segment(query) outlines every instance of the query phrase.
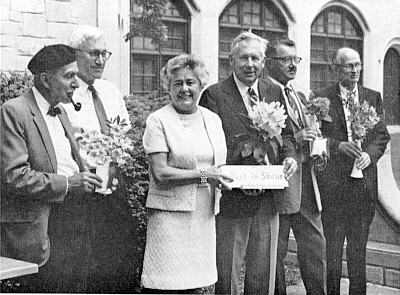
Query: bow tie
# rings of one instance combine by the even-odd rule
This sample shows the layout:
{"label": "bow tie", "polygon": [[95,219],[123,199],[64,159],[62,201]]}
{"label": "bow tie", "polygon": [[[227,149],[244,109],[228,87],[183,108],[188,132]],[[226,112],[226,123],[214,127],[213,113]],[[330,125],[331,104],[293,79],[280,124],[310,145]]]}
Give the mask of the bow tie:
{"label": "bow tie", "polygon": [[61,114],[61,110],[57,107],[54,107],[50,106],[48,111],[47,114],[54,117],[55,116],[59,114]]}

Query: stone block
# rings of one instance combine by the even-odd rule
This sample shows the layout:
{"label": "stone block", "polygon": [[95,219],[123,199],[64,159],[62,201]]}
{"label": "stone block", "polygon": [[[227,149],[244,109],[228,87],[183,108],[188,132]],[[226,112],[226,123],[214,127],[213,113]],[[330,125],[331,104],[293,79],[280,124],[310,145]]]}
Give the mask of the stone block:
{"label": "stone block", "polygon": [[65,40],[64,44],[67,41],[70,35],[70,34],[76,26],[72,24],[62,23],[49,23],[51,22],[47,23],[48,27],[48,36],[51,38],[59,38]]}
{"label": "stone block", "polygon": [[71,17],[71,9],[70,4],[69,2],[49,1],[46,4],[46,11],[47,21],[51,22],[70,23],[77,23],[76,19]]}
{"label": "stone block", "polygon": [[46,45],[51,44],[55,44],[55,42],[51,39],[41,38],[21,37],[17,37],[16,40],[16,46],[17,54],[23,56],[27,56],[31,57],[35,54]]}
{"label": "stone block", "polygon": [[97,13],[96,9],[97,5],[96,0],[71,0],[70,4],[71,6],[71,16],[75,18],[81,18],[96,19],[97,15]]}
{"label": "stone block", "polygon": [[22,21],[22,17],[23,13],[11,10],[9,15],[9,19],[12,21],[16,22],[20,22]]}
{"label": "stone block", "polygon": [[385,285],[391,287],[400,289],[400,271],[391,269],[386,269],[385,272]]}
{"label": "stone block", "polygon": [[390,253],[385,251],[369,250],[368,249],[366,258],[367,260],[367,264],[377,265],[386,267],[400,270],[400,253]]}
{"label": "stone block", "polygon": [[80,18],[78,20],[78,25],[86,25],[97,26],[97,22],[96,19]]}
{"label": "stone block", "polygon": [[6,35],[12,35],[17,36],[22,35],[22,24],[18,22],[5,21],[1,21],[1,34]]}
{"label": "stone block", "polygon": [[16,52],[15,48],[6,47],[2,47],[1,49],[0,47],[1,57],[1,70],[4,71],[15,70],[16,64]]}
{"label": "stone block", "polygon": [[1,20],[9,20],[10,6],[10,0],[3,0],[5,1],[1,1],[1,7],[0,5],[1,11]]}
{"label": "stone block", "polygon": [[23,35],[26,36],[36,37],[40,37],[42,38],[47,37],[47,26],[45,14],[24,14],[23,17]]}
{"label": "stone block", "polygon": [[23,71],[27,70],[27,66],[29,62],[31,59],[31,57],[25,56],[17,56],[16,59],[16,65],[15,70],[22,71]]}
{"label": "stone block", "polygon": [[11,35],[1,35],[1,47],[15,47],[15,43],[16,37]]}
{"label": "stone block", "polygon": [[369,265],[368,264],[366,268],[367,276],[367,281],[376,284],[383,285],[384,283],[384,277],[383,268]]}
{"label": "stone block", "polygon": [[18,12],[39,13],[44,13],[45,11],[45,7],[44,0],[11,0],[11,10],[18,11]]}

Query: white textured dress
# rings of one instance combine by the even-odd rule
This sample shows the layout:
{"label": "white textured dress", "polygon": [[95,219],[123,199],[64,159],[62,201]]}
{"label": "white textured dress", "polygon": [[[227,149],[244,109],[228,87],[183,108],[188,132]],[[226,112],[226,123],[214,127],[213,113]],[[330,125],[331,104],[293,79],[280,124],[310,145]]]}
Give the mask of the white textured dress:
{"label": "white textured dress", "polygon": [[[142,276],[142,283],[145,288],[168,290],[174,290],[198,288],[214,284],[217,280],[216,259],[216,246],[214,204],[214,197],[209,187],[197,187],[196,211],[167,211],[155,209],[149,209],[149,214],[144,262]],[[202,114],[198,111],[194,114],[186,115],[178,114],[185,128],[189,132],[185,132],[186,140],[194,142],[196,158],[196,169],[206,168],[213,165],[213,150],[205,129]],[[146,142],[147,146],[154,150],[166,151],[166,144],[165,135],[157,129],[151,135],[151,142]]]}

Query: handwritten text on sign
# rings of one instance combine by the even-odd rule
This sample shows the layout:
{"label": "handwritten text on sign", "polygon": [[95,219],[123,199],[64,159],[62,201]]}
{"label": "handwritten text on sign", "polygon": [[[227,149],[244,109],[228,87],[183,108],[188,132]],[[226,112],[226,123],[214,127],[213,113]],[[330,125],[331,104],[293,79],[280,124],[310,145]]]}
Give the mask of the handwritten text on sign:
{"label": "handwritten text on sign", "polygon": [[284,166],[282,165],[257,165],[253,166],[247,165],[228,165],[224,166],[221,166],[222,171],[227,174],[234,179],[234,182],[228,184],[233,188],[252,189],[283,189],[284,187],[288,187],[288,183],[284,176],[283,170]]}

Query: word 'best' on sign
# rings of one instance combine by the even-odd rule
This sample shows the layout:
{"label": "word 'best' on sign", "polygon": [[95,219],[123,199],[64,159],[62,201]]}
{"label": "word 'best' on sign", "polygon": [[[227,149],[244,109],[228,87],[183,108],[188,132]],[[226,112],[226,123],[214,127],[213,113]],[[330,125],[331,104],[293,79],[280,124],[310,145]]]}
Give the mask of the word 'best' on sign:
{"label": "word 'best' on sign", "polygon": [[226,165],[221,167],[222,171],[227,174],[235,180],[228,185],[232,188],[253,189],[283,189],[288,186],[288,181],[285,179],[283,171],[284,167],[283,165]]}

